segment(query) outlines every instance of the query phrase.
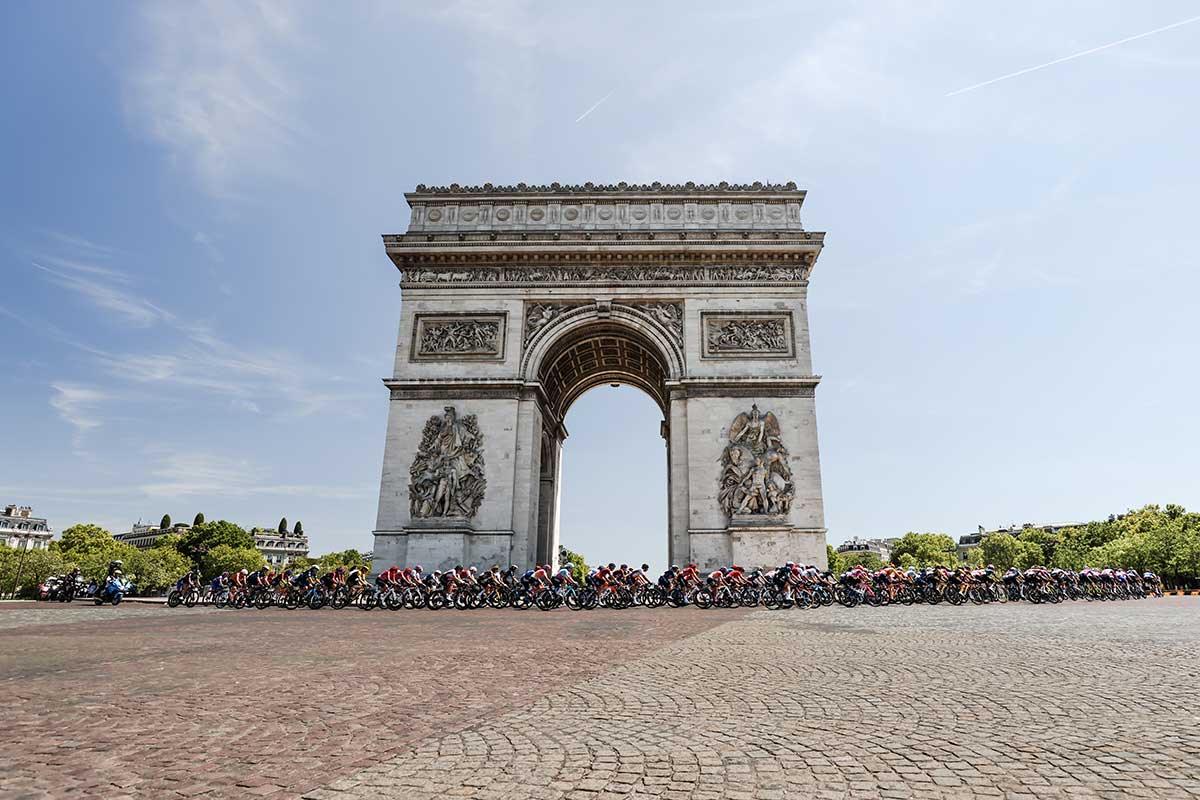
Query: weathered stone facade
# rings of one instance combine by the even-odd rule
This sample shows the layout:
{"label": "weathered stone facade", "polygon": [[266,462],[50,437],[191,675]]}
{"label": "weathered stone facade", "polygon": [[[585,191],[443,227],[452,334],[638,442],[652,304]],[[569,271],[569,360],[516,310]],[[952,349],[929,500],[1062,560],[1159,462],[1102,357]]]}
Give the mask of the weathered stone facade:
{"label": "weathered stone facade", "polygon": [[[825,235],[803,230],[800,213],[805,194],[794,185],[552,186],[418,188],[405,196],[412,210],[407,233],[383,237],[387,253],[400,271],[404,298],[393,378],[385,379],[391,398],[374,552],[376,565],[420,562],[427,570],[457,564],[554,562],[557,553],[561,454],[568,408],[584,391],[607,382],[633,385],[647,392],[662,409],[668,459],[669,557],[675,563],[771,565],[788,560],[825,564],[825,533],[812,375],[806,287]],[[473,430],[431,446],[429,424],[445,419],[472,420]]]}

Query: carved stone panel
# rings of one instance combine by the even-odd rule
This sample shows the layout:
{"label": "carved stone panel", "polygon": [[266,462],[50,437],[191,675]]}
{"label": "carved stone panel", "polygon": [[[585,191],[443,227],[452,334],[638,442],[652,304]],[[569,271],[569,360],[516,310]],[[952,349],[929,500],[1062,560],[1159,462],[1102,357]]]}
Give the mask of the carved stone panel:
{"label": "carved stone panel", "polygon": [[683,304],[679,302],[661,302],[659,303],[634,303],[633,306],[646,313],[653,318],[669,331],[678,344],[683,344]]}
{"label": "carved stone panel", "polygon": [[791,313],[787,312],[701,312],[702,357],[709,358],[736,357],[741,358],[794,358],[794,338]]}
{"label": "carved stone panel", "polygon": [[750,410],[739,414],[730,426],[727,444],[720,459],[721,469],[718,502],[727,516],[782,515],[789,513],[795,493],[791,470],[788,464],[789,453],[781,441],[781,427],[773,412],[762,413],[755,403]]}
{"label": "carved stone panel", "polygon": [[414,323],[412,350],[412,360],[499,360],[503,358],[507,317],[505,313],[468,312],[449,314],[417,314]]}
{"label": "carved stone panel", "polygon": [[473,518],[482,503],[486,486],[481,434],[474,414],[459,418],[454,406],[446,406],[442,415],[433,415],[426,423],[418,449],[410,470],[410,510],[412,518]]}
{"label": "carved stone panel", "polygon": [[571,309],[580,307],[583,303],[528,303],[525,309],[525,322],[523,340],[523,346],[527,347],[534,338],[547,326],[565,312]]}

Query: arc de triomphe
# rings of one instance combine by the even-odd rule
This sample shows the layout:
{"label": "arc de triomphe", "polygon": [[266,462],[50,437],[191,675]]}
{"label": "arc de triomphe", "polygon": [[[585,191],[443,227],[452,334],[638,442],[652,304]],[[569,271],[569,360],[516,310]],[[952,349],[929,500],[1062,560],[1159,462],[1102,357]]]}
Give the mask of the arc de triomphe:
{"label": "arc de triomphe", "polygon": [[[669,558],[674,563],[774,565],[790,560],[826,564],[825,534],[814,395],[819,376],[812,375],[807,308],[808,283],[824,234],[803,230],[800,213],[805,194],[794,185],[622,185],[419,187],[405,195],[412,212],[407,233],[384,236],[387,253],[401,273],[403,299],[393,378],[384,380],[391,396],[374,550],[375,565],[422,563],[427,570],[459,564],[554,563],[558,552],[560,476],[565,414],[580,394],[598,385],[617,382],[641,388],[661,407],[668,462]],[[613,418],[612,435],[629,436]]]}

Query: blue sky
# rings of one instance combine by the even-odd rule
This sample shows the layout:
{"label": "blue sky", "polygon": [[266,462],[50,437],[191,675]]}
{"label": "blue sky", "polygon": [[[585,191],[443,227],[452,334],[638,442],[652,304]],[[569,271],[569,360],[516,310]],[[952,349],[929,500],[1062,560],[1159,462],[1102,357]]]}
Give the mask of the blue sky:
{"label": "blue sky", "polygon": [[[379,380],[390,369],[401,293],[378,236],[405,228],[403,192],[418,183],[795,180],[809,191],[805,225],[830,233],[810,290],[829,539],[1100,516],[1150,501],[1200,504],[1196,296],[1200,23],[1189,24],[949,97],[953,91],[1196,16],[1196,3],[958,3],[552,4],[491,1],[429,4],[178,3],[112,4],[6,2],[0,6],[0,275],[0,367],[6,375],[0,401],[0,500],[31,504],[58,528],[87,519],[121,530],[138,518],[218,516],[253,525],[302,518],[317,551],[370,546],[388,400]],[[593,559],[665,558],[665,459],[654,404],[631,389],[591,391],[569,413],[563,539]]]}

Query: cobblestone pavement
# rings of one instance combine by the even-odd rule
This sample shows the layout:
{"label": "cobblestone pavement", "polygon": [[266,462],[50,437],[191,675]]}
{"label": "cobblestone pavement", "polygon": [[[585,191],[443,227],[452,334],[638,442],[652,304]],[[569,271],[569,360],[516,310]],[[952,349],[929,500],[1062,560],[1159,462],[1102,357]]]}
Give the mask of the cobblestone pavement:
{"label": "cobblestone pavement", "polygon": [[[32,626],[102,620],[128,620],[137,615],[156,617],[162,612],[157,606],[127,602],[117,607],[109,605],[97,606],[91,601],[80,600],[69,603],[21,602],[6,601],[0,604],[0,630]],[[203,613],[205,609],[193,609],[179,608],[181,613]]]}
{"label": "cobblestone pavement", "polygon": [[372,798],[578,798],[659,797],[667,799],[751,798],[1200,798],[1200,602],[1188,597],[1154,601],[1053,606],[928,607],[774,612],[759,611],[656,650],[589,679],[530,698],[527,705],[430,740],[307,795],[313,800]]}
{"label": "cobblestone pavement", "polygon": [[741,616],[740,612],[493,612],[234,611],[153,607],[1,603],[0,608],[0,697],[4,698],[0,750],[0,798],[123,797],[295,797],[326,782],[396,756],[416,745],[492,718],[692,634]]}

